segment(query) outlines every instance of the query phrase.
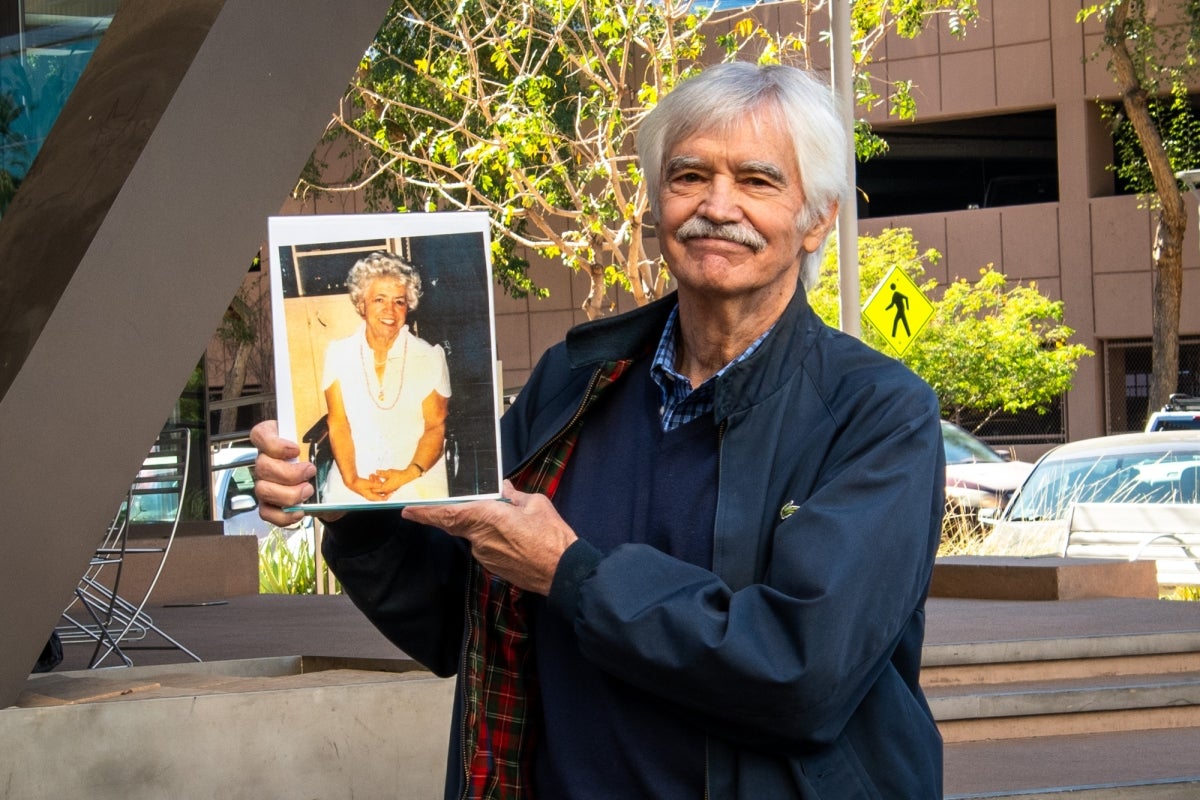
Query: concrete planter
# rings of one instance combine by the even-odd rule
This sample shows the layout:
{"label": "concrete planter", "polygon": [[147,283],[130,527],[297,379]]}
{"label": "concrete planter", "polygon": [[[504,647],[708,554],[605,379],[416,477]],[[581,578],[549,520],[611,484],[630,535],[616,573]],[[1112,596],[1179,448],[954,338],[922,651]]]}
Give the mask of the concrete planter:
{"label": "concrete planter", "polygon": [[289,657],[41,675],[31,677],[17,704],[0,712],[0,783],[5,797],[35,800],[86,797],[98,800],[157,800],[195,797],[258,800],[265,798],[353,798],[357,800],[442,797],[453,684],[402,661]]}

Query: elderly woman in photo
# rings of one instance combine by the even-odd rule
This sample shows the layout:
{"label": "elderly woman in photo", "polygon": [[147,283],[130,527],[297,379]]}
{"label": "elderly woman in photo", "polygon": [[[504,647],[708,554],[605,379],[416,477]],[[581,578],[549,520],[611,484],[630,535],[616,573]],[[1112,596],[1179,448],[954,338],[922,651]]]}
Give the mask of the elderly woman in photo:
{"label": "elderly woman in photo", "polygon": [[326,355],[322,385],[327,403],[330,444],[336,468],[331,470],[322,503],[359,503],[363,501],[398,501],[446,498],[449,491],[443,455],[447,408],[451,391],[444,351],[414,335],[407,324],[408,314],[416,309],[421,295],[421,279],[415,268],[393,254],[377,252],[359,260],[351,269],[346,280],[350,300],[364,321],[351,336],[330,343]]}

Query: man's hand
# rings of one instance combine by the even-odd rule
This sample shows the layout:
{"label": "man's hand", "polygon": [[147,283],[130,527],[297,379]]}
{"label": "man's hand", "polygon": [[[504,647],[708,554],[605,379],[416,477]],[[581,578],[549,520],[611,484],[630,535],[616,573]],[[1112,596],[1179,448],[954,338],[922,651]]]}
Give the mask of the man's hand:
{"label": "man's hand", "polygon": [[304,516],[303,512],[284,512],[283,508],[297,505],[312,496],[314,490],[310,482],[315,476],[315,466],[309,462],[296,460],[300,454],[299,446],[293,442],[280,438],[276,421],[269,420],[255,425],[250,434],[251,443],[260,451],[255,463],[255,493],[259,501],[259,514],[262,519],[280,527],[286,527],[300,521]]}
{"label": "man's hand", "polygon": [[502,494],[510,503],[488,500],[449,505],[406,506],[402,515],[407,519],[441,528],[452,535],[469,540],[474,558],[489,571],[523,589],[544,595],[548,595],[561,555],[578,537],[562,519],[546,496],[517,492],[507,480]]}

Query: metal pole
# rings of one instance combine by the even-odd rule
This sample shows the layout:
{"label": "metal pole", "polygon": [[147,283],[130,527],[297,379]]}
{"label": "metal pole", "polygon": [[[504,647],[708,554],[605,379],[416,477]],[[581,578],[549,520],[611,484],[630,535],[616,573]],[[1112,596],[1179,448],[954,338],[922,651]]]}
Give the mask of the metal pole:
{"label": "metal pole", "polygon": [[[852,145],[845,167],[852,194],[844,200],[839,209],[836,231],[839,263],[840,329],[861,339],[860,283],[857,248],[858,228],[857,210],[853,190],[856,178],[854,149]],[[833,90],[839,105],[845,135],[852,144],[854,137],[854,105],[852,71],[850,0],[834,0],[831,4],[831,66]]]}

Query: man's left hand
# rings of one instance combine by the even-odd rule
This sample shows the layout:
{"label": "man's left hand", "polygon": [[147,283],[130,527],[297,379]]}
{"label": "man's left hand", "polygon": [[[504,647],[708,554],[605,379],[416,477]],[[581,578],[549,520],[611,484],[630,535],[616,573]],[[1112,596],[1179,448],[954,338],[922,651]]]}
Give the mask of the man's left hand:
{"label": "man's left hand", "polygon": [[406,506],[402,514],[406,519],[440,528],[469,541],[474,558],[492,573],[523,589],[545,595],[549,592],[557,565],[564,551],[578,538],[544,495],[523,493],[514,489],[510,482],[506,481],[502,493],[507,503],[488,500],[448,505]]}

